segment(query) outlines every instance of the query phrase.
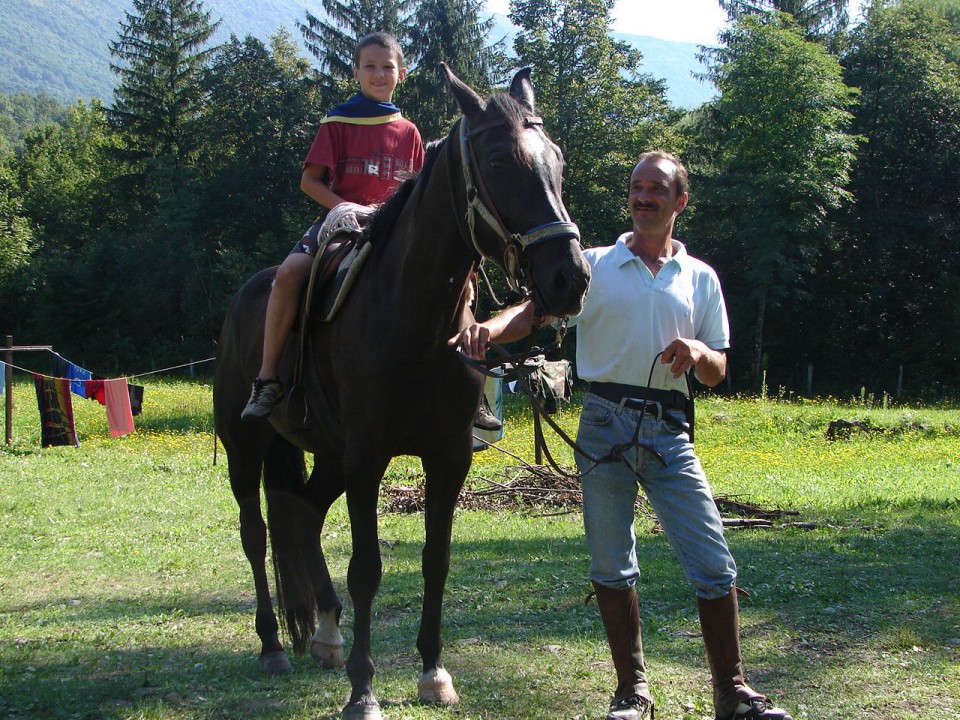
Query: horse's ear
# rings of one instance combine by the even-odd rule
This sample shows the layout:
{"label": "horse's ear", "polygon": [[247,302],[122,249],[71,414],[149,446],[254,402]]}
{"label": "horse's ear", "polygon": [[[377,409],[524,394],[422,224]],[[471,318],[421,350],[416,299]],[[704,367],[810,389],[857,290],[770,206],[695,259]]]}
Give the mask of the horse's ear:
{"label": "horse's ear", "polygon": [[529,66],[518,71],[513,78],[509,92],[510,96],[521,102],[527,104],[532,112],[535,107],[535,102],[534,91],[531,76],[532,69]]}
{"label": "horse's ear", "polygon": [[452,90],[459,107],[462,113],[469,118],[477,116],[485,107],[485,103],[481,97],[455,75],[446,63],[441,63],[442,68],[446,74],[448,83]]}

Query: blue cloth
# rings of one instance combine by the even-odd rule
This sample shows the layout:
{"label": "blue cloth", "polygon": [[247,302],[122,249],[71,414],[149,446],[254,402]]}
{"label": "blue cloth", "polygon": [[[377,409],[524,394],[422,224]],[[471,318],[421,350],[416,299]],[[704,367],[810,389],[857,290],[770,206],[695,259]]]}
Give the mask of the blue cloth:
{"label": "blue cloth", "polygon": [[346,102],[336,106],[327,113],[326,118],[335,118],[339,117],[350,118],[373,118],[400,114],[400,110],[393,102],[379,102],[365,96],[361,93],[357,93]]}
{"label": "blue cloth", "polygon": [[3,395],[5,392],[6,382],[5,363],[0,360],[0,395]]}
{"label": "blue cloth", "polygon": [[72,392],[82,397],[86,398],[85,381],[94,378],[91,372],[76,365],[71,362],[68,362],[66,377],[71,381],[71,388]]}
{"label": "blue cloth", "polygon": [[[737,575],[737,567],[724,537],[722,521],[704,472],[685,429],[685,418],[681,411],[667,410],[662,420],[648,412],[644,416],[638,441],[658,451],[667,463],[666,468],[648,451],[635,447],[624,453],[623,459],[599,465],[577,453],[576,462],[582,476],[583,508],[586,540],[591,559],[590,575],[592,580],[609,587],[626,587],[634,584],[639,575],[634,528],[635,500],[642,487],[687,578],[701,598],[712,599],[728,595]],[[588,392],[585,398],[576,441],[584,452],[597,459],[609,454],[613,446],[631,441],[641,411],[624,407],[618,413],[618,404]]]}

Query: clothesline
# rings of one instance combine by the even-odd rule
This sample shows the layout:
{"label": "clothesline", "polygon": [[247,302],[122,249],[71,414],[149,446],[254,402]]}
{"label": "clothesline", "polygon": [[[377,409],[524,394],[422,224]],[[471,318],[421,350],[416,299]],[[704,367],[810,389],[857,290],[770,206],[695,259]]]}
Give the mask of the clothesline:
{"label": "clothesline", "polygon": [[[107,422],[112,437],[127,435],[135,430],[133,416],[140,414],[143,404],[144,387],[127,381],[131,378],[138,378],[208,362],[215,358],[191,362],[139,374],[114,378],[102,378],[71,362],[49,347],[38,347],[29,349],[46,350],[53,358],[53,375],[47,375],[7,362],[0,362],[0,368],[7,367],[33,376],[36,391],[41,423],[41,443],[43,447],[62,445],[78,446],[79,442],[74,423],[72,395],[94,400],[106,406]],[[6,421],[8,445],[10,441],[11,406],[8,398]],[[7,389],[0,383],[0,393]]]}
{"label": "clothesline", "polygon": [[[202,360],[194,361],[153,371],[149,371],[133,375],[121,376],[117,378],[123,378],[128,380],[171,371],[195,365],[213,361],[213,357]],[[32,376],[39,376],[48,379],[57,379],[58,376],[48,375],[24,368],[12,363],[3,362],[3,364],[15,370],[30,374]],[[54,351],[50,350],[49,353],[62,357]]]}

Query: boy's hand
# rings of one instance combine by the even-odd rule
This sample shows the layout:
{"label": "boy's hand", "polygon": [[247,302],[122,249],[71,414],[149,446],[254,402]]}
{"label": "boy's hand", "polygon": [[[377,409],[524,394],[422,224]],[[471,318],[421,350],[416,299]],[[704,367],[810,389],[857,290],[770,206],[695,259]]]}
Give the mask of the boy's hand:
{"label": "boy's hand", "polygon": [[448,346],[456,347],[462,352],[469,357],[476,360],[483,360],[485,356],[487,345],[490,339],[490,329],[481,324],[477,323],[473,323],[456,335],[450,338],[447,342]]}

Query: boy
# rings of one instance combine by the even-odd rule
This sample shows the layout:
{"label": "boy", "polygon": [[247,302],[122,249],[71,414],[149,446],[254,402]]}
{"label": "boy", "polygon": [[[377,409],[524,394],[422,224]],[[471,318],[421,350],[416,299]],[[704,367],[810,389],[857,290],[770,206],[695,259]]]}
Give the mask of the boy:
{"label": "boy", "polygon": [[354,53],[354,76],[361,90],[348,101],[333,108],[323,120],[303,165],[301,189],[326,209],[278,267],[267,305],[262,362],[247,405],[241,415],[243,421],[266,417],[284,394],[277,370],[282,351],[296,318],[301,291],[309,276],[318,245],[318,235],[326,213],[340,203],[347,202],[370,206],[384,202],[406,178],[420,171],[424,161],[423,143],[416,125],[403,117],[392,101],[393,92],[406,75],[401,48],[395,38],[388,33],[376,32],[360,38]]}

